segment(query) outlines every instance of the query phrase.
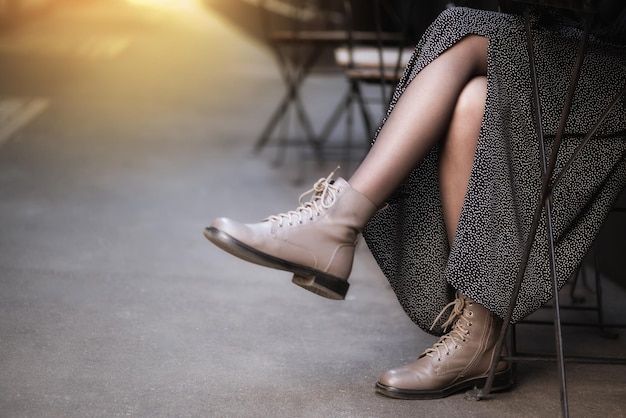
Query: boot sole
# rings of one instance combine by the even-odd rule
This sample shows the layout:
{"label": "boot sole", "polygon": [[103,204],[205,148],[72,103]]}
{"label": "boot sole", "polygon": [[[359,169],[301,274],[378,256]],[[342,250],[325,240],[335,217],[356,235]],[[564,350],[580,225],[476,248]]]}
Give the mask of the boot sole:
{"label": "boot sole", "polygon": [[249,262],[263,266],[293,273],[292,282],[297,285],[320,296],[330,299],[337,300],[344,300],[350,284],[347,281],[312,268],[287,261],[259,251],[234,238],[226,233],[214,227],[207,227],[204,232],[204,236],[210,241],[223,250],[239,258]]}
{"label": "boot sole", "polygon": [[[376,392],[391,398],[400,399],[417,400],[438,399],[443,398],[462,391],[484,386],[488,377],[486,376],[457,383],[448,387],[438,390],[418,390],[404,389],[387,386],[379,382],[376,383]],[[500,392],[510,389],[514,383],[511,367],[505,371],[495,375],[491,392]]]}

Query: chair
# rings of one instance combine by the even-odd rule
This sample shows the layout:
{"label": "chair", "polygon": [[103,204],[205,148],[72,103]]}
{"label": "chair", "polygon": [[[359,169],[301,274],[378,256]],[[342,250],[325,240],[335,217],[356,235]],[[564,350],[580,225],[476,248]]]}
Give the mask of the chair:
{"label": "chair", "polygon": [[[495,350],[501,353],[515,306],[541,216],[545,216],[548,238],[548,252],[550,264],[552,289],[554,297],[552,306],[554,315],[553,319],[557,362],[559,374],[562,416],[568,417],[569,413],[562,338],[561,304],[559,296],[553,231],[552,192],[579,153],[580,149],[591,139],[602,122],[613,108],[619,103],[626,93],[626,84],[612,100],[597,122],[584,137],[576,150],[560,172],[555,171],[557,157],[564,134],[566,124],[586,50],[591,28],[591,17],[596,13],[595,4],[589,0],[515,0],[525,4],[524,14],[535,116],[535,122],[539,139],[539,148],[542,184],[528,239],[523,253],[522,262],[518,272],[509,307]],[[541,124],[541,105],[539,97],[536,66],[535,65],[529,8],[530,4],[535,4],[573,11],[584,15],[585,30],[572,71],[572,75],[561,115],[561,120],[554,139],[551,153],[547,155],[546,142]],[[497,362],[493,363],[485,387],[467,392],[467,398],[478,400],[488,396],[493,384]],[[579,358],[572,358],[571,361],[626,364],[625,359]],[[528,360],[546,360],[541,357],[534,358],[521,356],[505,356],[503,359],[514,362]]]}
{"label": "chair", "polygon": [[[381,88],[381,102],[384,106],[389,102],[391,93],[400,76],[402,69],[412,52],[412,48],[406,48],[398,55],[399,48],[405,45],[409,14],[406,10],[412,10],[414,0],[400,0],[403,6],[400,11],[391,1],[365,0],[370,7],[361,4],[358,11],[369,10],[376,11],[366,22],[355,18],[353,3],[359,0],[345,0],[341,3],[325,0],[294,0],[289,3],[281,3],[281,7],[275,10],[278,3],[268,0],[262,0],[260,4],[265,36],[277,59],[285,87],[285,94],[265,126],[255,145],[255,152],[260,152],[274,136],[278,144],[278,152],[275,165],[282,163],[287,146],[296,145],[310,147],[317,163],[322,163],[330,146],[328,139],[342,117],[346,115],[346,134],[344,144],[340,148],[346,151],[347,161],[352,147],[352,105],[359,105],[367,137],[363,144],[367,146],[373,132],[373,124],[360,83],[379,84]],[[304,103],[301,90],[304,83],[326,51],[334,49],[336,62],[348,81],[348,89],[343,99],[339,101],[326,123],[322,124],[321,134],[317,135]],[[288,123],[294,118],[301,135],[287,133]],[[384,28],[385,19],[393,30]],[[282,122],[283,131],[277,133]]]}
{"label": "chair", "polygon": [[[561,303],[559,309],[563,311],[576,312],[589,312],[595,315],[595,320],[588,320],[588,318],[562,321],[560,325],[579,327],[597,327],[601,336],[608,339],[618,339],[618,334],[610,330],[617,328],[626,328],[626,323],[608,323],[605,319],[604,292],[602,284],[603,270],[601,266],[601,250],[600,237],[598,237],[591,248],[586,261],[584,260],[569,281],[569,291],[565,293],[565,288],[561,293],[567,297],[570,303]],[[534,319],[533,316],[524,320],[520,324],[541,325],[553,325],[553,322],[539,319]],[[618,203],[614,205],[609,215],[626,214],[626,208]],[[516,353],[515,323],[511,326],[512,338],[512,352]],[[592,278],[589,277],[588,270],[592,270]],[[548,304],[541,308],[554,308]],[[617,362],[622,363],[621,358]]]}
{"label": "chair", "polygon": [[[279,165],[284,158],[285,150],[288,145],[307,146],[311,148],[317,161],[322,162],[321,147],[316,135],[312,122],[305,108],[301,91],[303,84],[318,62],[324,51],[345,39],[344,31],[337,29],[342,18],[330,8],[330,0],[295,0],[289,3],[279,3],[269,0],[262,0],[259,4],[261,14],[264,37],[274,53],[285,85],[285,94],[271,116],[255,144],[254,150],[257,154],[264,148],[275,134],[282,122],[284,130],[279,133],[277,139],[279,153],[274,165]],[[300,140],[286,132],[291,113],[295,113],[296,127],[301,130],[304,138]]]}
{"label": "chair", "polygon": [[[374,11],[369,18],[362,18],[355,13],[358,6],[360,10],[366,8],[364,4],[356,4],[355,0],[343,0],[345,19],[346,42],[334,49],[335,62],[344,72],[348,85],[346,93],[320,134],[320,142],[325,143],[341,118],[345,116],[346,132],[343,148],[345,152],[344,160],[348,162],[353,144],[353,137],[354,106],[359,110],[366,137],[363,144],[368,146],[378,122],[372,118],[369,106],[370,102],[378,102],[382,115],[391,100],[391,96],[415,47],[407,43],[410,18],[414,10],[414,0],[405,0],[399,5],[392,2],[377,0],[366,0],[368,9]],[[373,100],[365,96],[364,85],[378,86],[381,94]]]}
{"label": "chair", "polygon": [[[570,279],[568,284],[569,288],[566,293],[564,288],[561,294],[567,298],[568,302],[561,302],[559,310],[577,313],[587,312],[593,314],[596,319],[584,318],[571,318],[561,321],[561,326],[584,327],[593,327],[598,328],[600,336],[607,339],[616,339],[619,335],[611,330],[617,328],[626,328],[626,323],[608,323],[605,318],[604,293],[602,282],[603,273],[600,258],[601,247],[596,239],[588,257],[589,265],[583,261],[577,271]],[[554,322],[532,317],[523,320],[519,324],[538,325],[554,325]],[[510,325],[512,334],[511,343],[513,355],[518,355],[516,347],[515,324]],[[626,213],[626,208],[614,207],[611,213]],[[607,362],[612,363],[614,359],[619,364],[626,363],[626,360],[609,358]],[[550,303],[541,307],[547,309],[555,309]],[[588,267],[593,272],[589,278]],[[592,357],[598,360],[599,357]]]}

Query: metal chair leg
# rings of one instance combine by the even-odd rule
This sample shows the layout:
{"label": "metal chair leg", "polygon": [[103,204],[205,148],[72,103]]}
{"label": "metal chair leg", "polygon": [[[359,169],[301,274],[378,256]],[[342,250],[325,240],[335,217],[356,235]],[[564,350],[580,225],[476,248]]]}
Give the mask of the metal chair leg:
{"label": "metal chair leg", "polygon": [[[573,68],[569,86],[562,112],[560,122],[549,159],[546,150],[545,138],[541,124],[541,108],[531,26],[529,7],[527,6],[524,13],[531,80],[533,92],[533,102],[535,109],[536,124],[541,156],[541,172],[542,184],[540,196],[534,215],[533,220],[512,294],[507,314],[496,347],[496,353],[501,352],[506,335],[517,300],[537,231],[542,212],[546,211],[545,215],[552,286],[554,297],[554,316],[556,355],[560,384],[560,394],[563,417],[569,417],[569,412],[563,350],[560,310],[554,241],[554,234],[552,218],[552,190],[554,186],[552,180],[561,143],[586,50],[590,31],[590,19],[587,19],[585,31],[578,52],[576,61]],[[491,390],[495,376],[496,362],[494,362],[490,370],[486,384],[483,388],[470,391],[467,396],[472,399],[480,399],[486,397]]]}

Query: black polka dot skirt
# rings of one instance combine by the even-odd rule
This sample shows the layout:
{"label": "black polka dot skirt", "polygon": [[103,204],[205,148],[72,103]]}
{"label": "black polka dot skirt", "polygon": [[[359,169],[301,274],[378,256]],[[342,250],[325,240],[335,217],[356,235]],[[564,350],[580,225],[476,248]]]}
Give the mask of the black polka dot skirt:
{"label": "black polka dot skirt", "polygon": [[[540,152],[531,104],[531,87],[524,22],[521,16],[464,8],[453,8],[445,11],[436,19],[421,39],[394,96],[389,113],[417,72],[469,33],[489,37],[487,101],[470,180],[453,246],[449,246],[443,219],[438,183],[438,148],[434,148],[363,231],[366,242],[409,317],[426,332],[442,308],[454,298],[454,291],[459,290],[500,316],[505,316],[538,199],[540,187]],[[612,205],[626,184],[626,111],[623,99],[602,124],[554,190],[553,212],[556,241],[557,273],[561,286],[574,273],[591,245]],[[557,172],[626,81],[626,47],[591,39],[557,163]],[[553,23],[546,27],[540,18],[532,18],[535,53],[538,69],[544,133],[549,138],[555,135],[581,33],[577,29]],[[513,317],[515,323],[552,298],[545,223],[542,217]],[[438,334],[442,330],[436,326],[432,332]]]}

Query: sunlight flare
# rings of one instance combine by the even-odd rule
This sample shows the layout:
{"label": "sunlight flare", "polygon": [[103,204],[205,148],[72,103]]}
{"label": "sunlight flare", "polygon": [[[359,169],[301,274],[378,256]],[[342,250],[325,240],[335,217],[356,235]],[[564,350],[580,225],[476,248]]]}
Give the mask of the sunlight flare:
{"label": "sunlight flare", "polygon": [[163,10],[179,11],[184,12],[202,12],[202,6],[198,0],[127,0],[129,3],[139,5],[151,7]]}

